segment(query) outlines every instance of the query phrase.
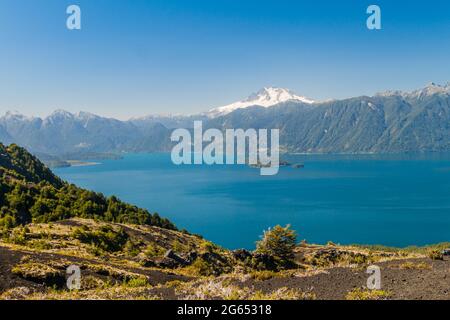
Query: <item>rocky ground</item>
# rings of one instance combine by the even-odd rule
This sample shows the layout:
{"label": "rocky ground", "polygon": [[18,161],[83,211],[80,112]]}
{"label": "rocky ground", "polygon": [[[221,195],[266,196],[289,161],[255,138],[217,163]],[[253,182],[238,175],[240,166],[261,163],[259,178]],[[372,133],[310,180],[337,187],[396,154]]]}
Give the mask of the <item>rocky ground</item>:
{"label": "rocky ground", "polygon": [[[410,250],[400,250],[343,246],[332,244],[324,246],[301,244],[296,249],[295,268],[279,271],[262,270],[261,265],[270,266],[271,262],[268,258],[245,250],[229,251],[218,247],[200,237],[180,232],[145,226],[135,226],[101,223],[90,220],[74,219],[51,224],[32,224],[25,228],[19,228],[0,241],[0,299],[304,299],[449,299],[449,285],[450,260],[445,257],[429,258],[424,249]],[[66,269],[71,265],[79,266],[82,274],[80,290],[68,290],[66,286]],[[382,290],[365,290],[368,276],[366,272],[368,265],[380,266]],[[121,232],[125,232],[126,238],[120,238]]]}

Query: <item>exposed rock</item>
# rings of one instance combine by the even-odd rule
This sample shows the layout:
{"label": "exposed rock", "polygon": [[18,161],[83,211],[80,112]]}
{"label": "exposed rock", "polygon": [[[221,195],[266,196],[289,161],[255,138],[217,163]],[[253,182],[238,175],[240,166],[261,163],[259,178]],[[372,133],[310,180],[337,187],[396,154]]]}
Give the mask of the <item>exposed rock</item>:
{"label": "exposed rock", "polygon": [[188,261],[187,261],[175,253],[173,250],[169,249],[164,256],[164,258],[168,258],[173,260],[177,262],[178,264],[183,265],[187,265],[189,264]]}
{"label": "exposed rock", "polygon": [[227,263],[227,259],[223,256],[217,253],[213,252],[212,252],[201,253],[200,257],[207,262],[210,263],[214,264],[215,263]]}
{"label": "exposed rock", "polygon": [[139,264],[144,267],[155,267],[157,264],[151,259],[144,257],[139,260]]}
{"label": "exposed rock", "polygon": [[194,251],[192,251],[187,254],[186,254],[181,258],[184,258],[188,264],[192,264],[198,257],[198,253]]}
{"label": "exposed rock", "polygon": [[158,267],[164,268],[173,269],[180,267],[186,266],[192,263],[193,261],[185,259],[176,254],[173,250],[168,250],[165,254],[163,258],[159,258],[154,260],[154,265]]}
{"label": "exposed rock", "polygon": [[174,269],[179,267],[183,265],[171,258],[167,257],[163,257],[163,258],[156,259],[155,263],[157,267],[163,268]]}

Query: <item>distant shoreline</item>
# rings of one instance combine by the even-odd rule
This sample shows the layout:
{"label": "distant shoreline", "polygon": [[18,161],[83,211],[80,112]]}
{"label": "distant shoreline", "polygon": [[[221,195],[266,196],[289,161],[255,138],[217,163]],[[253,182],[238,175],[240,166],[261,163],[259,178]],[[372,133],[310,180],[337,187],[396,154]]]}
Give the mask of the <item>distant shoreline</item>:
{"label": "distant shoreline", "polygon": [[66,160],[67,163],[70,164],[71,167],[77,167],[92,166],[99,165],[102,163],[96,162],[90,162],[75,160]]}

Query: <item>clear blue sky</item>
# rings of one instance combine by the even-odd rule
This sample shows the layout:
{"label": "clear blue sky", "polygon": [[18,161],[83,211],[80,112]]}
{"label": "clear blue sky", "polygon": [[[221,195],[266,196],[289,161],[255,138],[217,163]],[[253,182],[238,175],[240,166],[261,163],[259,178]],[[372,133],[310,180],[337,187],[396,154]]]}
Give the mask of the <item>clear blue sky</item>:
{"label": "clear blue sky", "polygon": [[[34,115],[45,115],[58,108],[74,111],[82,110],[121,118],[162,112],[189,113],[206,110],[238,100],[265,86],[287,87],[300,94],[316,99],[339,98],[368,94],[387,89],[412,89],[424,86],[427,82],[447,83],[450,79],[450,1],[360,0],[327,1],[249,0],[48,0],[0,0],[0,114],[11,109]],[[66,30],[66,7],[76,3],[82,8],[82,31]],[[369,4],[378,4],[382,10],[382,31],[369,31],[366,27],[366,10]]]}

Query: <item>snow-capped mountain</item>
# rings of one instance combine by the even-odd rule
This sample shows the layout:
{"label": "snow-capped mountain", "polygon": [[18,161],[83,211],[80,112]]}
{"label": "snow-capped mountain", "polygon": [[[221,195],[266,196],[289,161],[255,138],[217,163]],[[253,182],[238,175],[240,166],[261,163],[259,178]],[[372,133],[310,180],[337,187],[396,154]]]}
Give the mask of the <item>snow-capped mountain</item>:
{"label": "snow-capped mountain", "polygon": [[34,119],[34,117],[32,117],[26,116],[17,111],[13,110],[15,111],[7,111],[0,119],[6,121],[18,121],[16,122],[25,121],[29,121]]}
{"label": "snow-capped mountain", "polygon": [[[425,87],[410,92],[394,91],[386,92],[372,97],[364,96],[338,100],[316,102],[294,94],[284,89],[266,88],[245,100],[223,107],[214,109],[209,113],[187,116],[175,115],[146,117],[125,121],[108,118],[85,112],[72,113],[59,109],[47,117],[28,117],[16,112],[9,112],[0,117],[0,142],[7,144],[13,142],[25,147],[36,153],[56,156],[79,153],[105,153],[170,151],[173,144],[170,137],[174,128],[191,128],[195,120],[204,120],[204,127],[226,130],[228,128],[280,128],[280,146],[291,152],[306,153],[385,153],[440,151],[450,151],[450,84],[440,85],[433,83]],[[248,108],[251,106],[262,106],[259,108]],[[276,104],[278,108],[268,108]]]}
{"label": "snow-capped mountain", "polygon": [[450,94],[450,82],[444,85],[437,84],[433,82],[426,86],[426,87],[409,92],[401,91],[397,90],[393,91],[387,91],[379,93],[375,96],[382,96],[386,97],[391,96],[401,96],[404,98],[409,98],[418,99],[437,94]]}
{"label": "snow-capped mountain", "polygon": [[411,92],[409,96],[415,98],[421,98],[425,96],[430,96],[436,94],[450,94],[450,82],[445,85],[440,85],[435,83],[431,83],[424,88]]}
{"label": "snow-capped mountain", "polygon": [[211,118],[227,114],[237,109],[245,108],[253,106],[270,107],[276,105],[280,103],[291,101],[300,102],[308,104],[312,104],[316,102],[315,101],[306,97],[297,95],[289,90],[288,89],[272,87],[266,87],[253,94],[246,99],[225,106],[219,107],[211,110],[206,114]]}

